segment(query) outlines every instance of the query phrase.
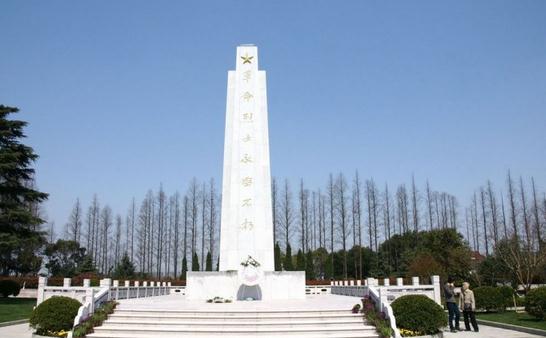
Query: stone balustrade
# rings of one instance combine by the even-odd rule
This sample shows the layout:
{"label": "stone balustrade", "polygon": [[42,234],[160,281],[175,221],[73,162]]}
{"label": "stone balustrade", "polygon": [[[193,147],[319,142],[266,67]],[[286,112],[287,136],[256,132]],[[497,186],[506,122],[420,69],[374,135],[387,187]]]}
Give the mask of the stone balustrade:
{"label": "stone balustrade", "polygon": [[386,298],[389,303],[393,301],[397,298],[404,295],[414,294],[425,295],[440,305],[441,305],[441,295],[440,280],[439,276],[432,276],[431,279],[430,284],[421,284],[419,277],[411,277],[411,284],[404,284],[404,278],[396,278],[396,285],[391,285],[389,277],[381,280],[374,278],[367,278],[363,281],[359,280],[337,280],[331,281],[331,293],[334,294],[362,297],[366,294],[367,287],[373,287],[381,290],[382,295]]}

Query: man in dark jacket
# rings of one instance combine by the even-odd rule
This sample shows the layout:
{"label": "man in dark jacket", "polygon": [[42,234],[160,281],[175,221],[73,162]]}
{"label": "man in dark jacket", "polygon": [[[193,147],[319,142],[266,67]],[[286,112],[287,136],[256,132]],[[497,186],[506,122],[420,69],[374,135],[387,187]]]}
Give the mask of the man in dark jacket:
{"label": "man in dark jacket", "polygon": [[449,326],[451,332],[455,332],[460,331],[459,321],[460,319],[460,313],[457,302],[455,298],[455,293],[454,289],[453,278],[449,276],[447,283],[443,286],[444,294],[449,315]]}

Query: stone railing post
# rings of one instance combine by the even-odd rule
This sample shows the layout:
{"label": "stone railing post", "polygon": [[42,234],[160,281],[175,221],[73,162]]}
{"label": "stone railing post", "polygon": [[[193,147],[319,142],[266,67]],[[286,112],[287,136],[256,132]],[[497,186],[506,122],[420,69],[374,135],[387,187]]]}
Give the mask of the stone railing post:
{"label": "stone railing post", "polygon": [[383,285],[386,287],[390,286],[390,279],[388,278],[384,278]]}
{"label": "stone railing post", "polygon": [[358,283],[355,285],[360,286],[361,286],[362,282],[361,284],[362,281],[359,279],[355,282]]}
{"label": "stone railing post", "polygon": [[419,277],[412,277],[412,285],[414,286],[418,286],[420,285],[419,281]]}
{"label": "stone railing post", "polygon": [[136,294],[136,298],[140,298],[140,282],[138,281],[134,281],[134,285]]}
{"label": "stone railing post", "polygon": [[91,280],[89,279],[84,279],[83,282],[83,287],[88,288],[90,288],[91,284]]}
{"label": "stone railing post", "polygon": [[124,283],[125,288],[126,287],[130,287],[130,281],[126,280]]}
{"label": "stone railing post", "polygon": [[65,288],[69,288],[71,285],[71,278],[63,278],[63,287]]}
{"label": "stone railing post", "polygon": [[44,301],[45,293],[45,288],[47,285],[47,277],[39,277],[38,285],[37,304],[38,305],[42,302]]}
{"label": "stone railing post", "polygon": [[403,283],[403,278],[400,277],[396,279],[397,283],[397,286],[401,286],[405,285]]}
{"label": "stone railing post", "polygon": [[90,304],[89,307],[89,314],[93,314],[94,312],[94,292],[95,292],[93,288],[88,288],[86,291],[85,302],[87,302]]}
{"label": "stone railing post", "polygon": [[144,293],[144,297],[147,297],[148,291],[148,283],[147,281],[143,281]]}
{"label": "stone railing post", "polygon": [[441,305],[441,301],[440,284],[440,278],[438,275],[434,275],[431,277],[431,281],[433,285],[434,291],[434,299],[437,304]]}

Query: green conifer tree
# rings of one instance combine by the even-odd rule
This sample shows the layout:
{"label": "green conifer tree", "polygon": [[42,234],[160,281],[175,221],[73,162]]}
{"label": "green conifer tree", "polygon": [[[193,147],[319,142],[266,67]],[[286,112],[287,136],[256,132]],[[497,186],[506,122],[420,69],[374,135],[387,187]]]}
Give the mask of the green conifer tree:
{"label": "green conifer tree", "polygon": [[197,253],[195,252],[194,251],[192,258],[192,271],[200,271],[200,267]]}
{"label": "green conifer tree", "polygon": [[287,245],[286,254],[284,258],[283,266],[284,270],[289,271],[293,271],[294,269],[292,259],[291,248],[290,244]]}
{"label": "green conifer tree", "polygon": [[314,259],[312,251],[308,251],[306,255],[305,263],[306,267],[305,266],[306,278],[308,280],[312,280],[316,279],[314,265]]}
{"label": "green conifer tree", "polygon": [[34,169],[30,166],[39,157],[34,152],[32,148],[21,143],[20,140],[25,137],[23,129],[28,123],[18,120],[7,120],[8,115],[19,112],[17,108],[0,105],[0,240],[0,274],[5,275],[16,273],[24,273],[37,272],[41,263],[38,251],[45,242],[44,233],[39,230],[39,226],[45,222],[35,212],[37,205],[46,200],[49,195],[33,188]]}
{"label": "green conifer tree", "polygon": [[212,271],[212,257],[210,251],[208,251],[206,258],[206,266],[205,271]]}
{"label": "green conifer tree", "polygon": [[278,241],[275,245],[274,250],[274,265],[275,271],[282,271],[281,252],[279,244],[278,245]]}
{"label": "green conifer tree", "polygon": [[187,260],[186,256],[184,256],[182,260],[182,268],[181,272],[180,279],[185,280],[186,280],[186,277],[188,269]]}
{"label": "green conifer tree", "polygon": [[299,271],[305,271],[306,266],[305,263],[305,257],[301,249],[299,249],[297,253],[296,262],[296,270]]}

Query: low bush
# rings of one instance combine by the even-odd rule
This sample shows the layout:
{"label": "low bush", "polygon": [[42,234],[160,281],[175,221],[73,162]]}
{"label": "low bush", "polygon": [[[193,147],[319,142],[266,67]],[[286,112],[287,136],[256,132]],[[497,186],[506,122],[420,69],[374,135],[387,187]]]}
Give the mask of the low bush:
{"label": "low bush", "polygon": [[525,298],[525,309],[527,313],[535,317],[540,320],[544,320],[546,315],[546,287],[538,287],[540,288],[533,289],[528,292]]}
{"label": "low bush", "polygon": [[30,326],[34,328],[39,335],[52,336],[61,336],[72,328],[74,320],[81,305],[79,301],[67,297],[60,296],[50,298],[43,302],[34,309],[29,320]]}
{"label": "low bush", "polygon": [[505,303],[506,301],[501,292],[500,288],[497,287],[485,286],[474,288],[474,293],[476,304],[476,308],[487,311],[503,311],[505,308]]}
{"label": "low bush", "polygon": [[502,286],[498,288],[500,293],[503,300],[503,307],[502,311],[508,307],[513,307],[514,305],[514,297],[513,299],[514,293],[514,289],[510,286]]}
{"label": "low bush", "polygon": [[115,308],[119,304],[113,301],[110,301],[103,304],[100,308],[96,309],[92,316],[88,318],[73,329],[73,337],[75,338],[84,337],[88,334],[93,332],[93,328],[101,325],[107,319],[108,315],[113,313]]}
{"label": "low bush", "polygon": [[[385,313],[377,311],[375,305],[373,301],[370,297],[366,296],[366,297],[362,299],[362,312],[369,324],[376,326],[376,331],[379,335],[380,338],[389,338],[393,335],[393,331],[390,325],[390,321],[386,318]],[[356,308],[357,311],[360,309],[360,304],[355,304],[352,309],[353,314]]]}
{"label": "low bush", "polygon": [[447,316],[442,307],[426,296],[422,295],[408,295],[397,298],[391,305],[398,325],[402,332],[413,332],[419,335],[428,335],[438,333],[441,329],[447,325]]}
{"label": "low bush", "polygon": [[16,296],[18,295],[20,291],[20,287],[19,283],[13,280],[1,280],[0,283],[0,294],[5,298],[9,297],[11,295]]}

